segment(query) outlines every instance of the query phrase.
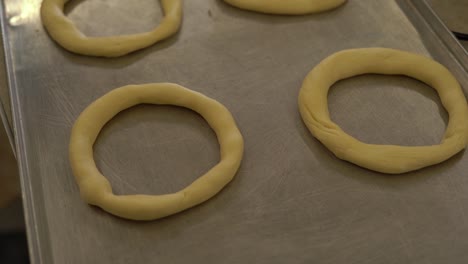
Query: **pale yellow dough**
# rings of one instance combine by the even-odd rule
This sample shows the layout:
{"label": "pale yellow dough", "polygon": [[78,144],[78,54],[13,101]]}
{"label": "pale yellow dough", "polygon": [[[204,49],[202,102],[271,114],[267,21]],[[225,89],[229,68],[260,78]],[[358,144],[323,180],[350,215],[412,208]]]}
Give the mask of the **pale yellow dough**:
{"label": "pale yellow dough", "polygon": [[[384,173],[397,174],[416,170],[445,161],[466,147],[468,139],[468,108],[465,96],[459,84],[452,74],[442,65],[426,57],[402,51],[384,48],[366,48],[360,49],[345,50],[334,54],[324,60],[309,73],[304,82],[299,95],[299,109],[303,119],[311,133],[339,158],[369,169]],[[448,127],[440,144],[431,146],[403,146],[366,144],[345,133],[341,128],[330,119],[327,100],[329,88],[337,81],[366,73],[393,75],[405,75],[419,80],[433,87],[438,93],[442,103],[449,115]]]}
{"label": "pale yellow dough", "polygon": [[312,13],[320,12],[336,8],[346,2],[346,0],[224,0],[225,2],[242,9],[258,12],[271,14],[290,15],[302,15]]}
{"label": "pale yellow dough", "polygon": [[86,37],[63,13],[64,6],[68,0],[43,0],[41,8],[41,14],[42,22],[51,37],[64,48],[72,52],[84,55],[106,57],[117,57],[145,48],[171,36],[177,32],[181,24],[182,16],[182,4],[181,0],[160,0],[165,14],[164,18],[160,25],[150,32],[128,35],[105,37]]}
{"label": "pale yellow dough", "polygon": [[[233,179],[240,165],[243,154],[243,139],[230,112],[220,103],[201,94],[175,84],[165,83],[158,84],[132,85],[119,88],[112,91],[95,101],[83,111],[74,125],[71,135],[69,152],[72,169],[80,189],[81,196],[87,203],[98,206],[110,213],[124,218],[136,220],[153,220],[174,214],[199,204],[211,198]],[[220,162],[206,173],[184,189],[176,193],[161,195],[114,195],[110,183],[97,169],[93,156],[93,145],[102,127],[118,113],[123,110],[139,104],[150,104],[173,105],[189,108],[198,113],[204,118],[216,133],[220,147]],[[158,175],[147,175],[152,178]]]}

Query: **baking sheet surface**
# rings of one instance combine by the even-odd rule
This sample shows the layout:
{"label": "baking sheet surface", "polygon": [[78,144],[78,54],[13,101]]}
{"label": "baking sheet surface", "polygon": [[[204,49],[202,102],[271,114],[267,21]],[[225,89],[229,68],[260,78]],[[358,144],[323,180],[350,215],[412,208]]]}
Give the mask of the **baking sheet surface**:
{"label": "baking sheet surface", "polygon": [[[90,58],[69,53],[55,44],[42,28],[38,14],[39,0],[4,0],[10,70],[14,77],[13,104],[17,134],[20,138],[21,164],[30,225],[34,225],[33,250],[44,263],[385,263],[466,263],[468,259],[468,155],[461,153],[443,164],[400,176],[389,176],[369,171],[337,159],[310,134],[302,122],[297,109],[297,97],[303,79],[314,66],[330,54],[343,49],[378,46],[396,48],[440,58],[428,49],[417,31],[396,2],[385,0],[350,1],[335,11],[301,17],[271,16],[242,11],[215,0],[184,0],[184,22],[180,34],[147,49],[118,59]],[[142,84],[151,82],[173,82],[203,93],[223,103],[233,114],[245,139],[245,157],[238,175],[219,195],[200,206],[162,220],[142,223],[121,220],[81,201],[68,161],[68,144],[71,126],[81,111],[93,101],[112,89],[129,84]],[[117,194],[163,194],[181,189],[217,163],[219,153],[215,135],[201,117],[190,111],[176,107],[143,105],[122,112],[104,128],[95,146],[95,158],[98,166],[111,182]],[[418,81],[403,77],[365,75],[337,83],[330,92],[329,103],[332,118],[347,132],[365,142],[383,144],[421,145],[438,144],[444,132],[447,117],[434,90]],[[74,0],[67,6],[67,13],[86,34],[97,36],[148,31],[163,17],[157,0],[78,1]],[[451,67],[466,88],[466,72]]]}

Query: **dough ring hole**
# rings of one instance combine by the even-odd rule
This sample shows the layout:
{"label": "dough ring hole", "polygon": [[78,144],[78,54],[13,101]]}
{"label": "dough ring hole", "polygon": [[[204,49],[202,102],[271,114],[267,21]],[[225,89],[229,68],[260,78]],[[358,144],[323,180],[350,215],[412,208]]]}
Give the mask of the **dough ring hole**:
{"label": "dough ring hole", "polygon": [[[71,0],[64,6],[64,13],[75,25],[83,34],[89,37],[105,37],[121,35],[135,34],[147,32],[152,30],[162,22],[164,15],[164,11],[159,0],[141,0],[135,1],[136,4],[129,5],[127,0],[114,0],[110,1],[94,0]],[[101,14],[105,11],[105,15]]]}
{"label": "dough ring hole", "polygon": [[[43,0],[41,7],[41,18],[43,24],[51,38],[64,48],[74,53],[91,56],[106,57],[118,57],[150,46],[173,35],[179,30],[182,19],[182,0],[159,0],[164,13],[164,17],[157,27],[146,32],[122,35],[97,37],[87,36],[81,32],[71,20],[65,16],[64,11],[65,4],[70,1],[65,0]],[[126,13],[121,20],[133,19],[131,21],[143,19],[140,17],[129,17]]]}
{"label": "dough ring hole", "polygon": [[441,103],[436,91],[424,83],[412,78],[404,76],[390,76],[375,74],[366,74],[339,81],[332,86],[329,93],[329,107],[331,119],[341,127],[348,134],[363,142],[373,144],[388,144],[408,146],[414,146],[435,145],[440,143],[448,123],[448,115]]}
{"label": "dough ring hole", "polygon": [[[201,94],[175,84],[164,83],[136,85],[125,86],[111,91],[91,104],[80,114],[73,127],[70,140],[69,153],[71,166],[82,197],[87,203],[98,206],[110,213],[124,218],[136,220],[154,220],[180,212],[204,202],[217,194],[233,179],[240,165],[243,154],[243,139],[231,114],[222,104]],[[219,143],[220,150],[218,163],[186,187],[176,192],[162,195],[145,195],[141,194],[125,195],[115,195],[107,178],[97,169],[93,154],[93,146],[103,126],[120,112],[140,104],[172,105],[188,108],[200,114],[215,132]],[[155,163],[153,172],[145,177],[158,177],[158,167]]]}
{"label": "dough ring hole", "polygon": [[[97,167],[107,178],[113,187],[115,194],[122,195],[130,195],[138,193],[150,195],[156,195],[177,192],[190,184],[216,164],[219,158],[219,145],[214,132],[205,120],[199,114],[184,107],[142,104],[130,108],[119,113],[104,126],[99,135],[94,146],[94,155]],[[147,156],[154,157],[148,160]]]}

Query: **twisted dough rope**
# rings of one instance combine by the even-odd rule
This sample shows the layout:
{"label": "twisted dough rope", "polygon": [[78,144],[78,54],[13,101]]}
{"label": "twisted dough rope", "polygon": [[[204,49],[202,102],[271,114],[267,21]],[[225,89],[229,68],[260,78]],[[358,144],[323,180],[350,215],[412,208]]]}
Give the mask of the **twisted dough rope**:
{"label": "twisted dough rope", "polygon": [[[136,220],[153,220],[171,215],[199,204],[211,198],[233,179],[240,165],[243,154],[243,139],[230,112],[220,103],[201,94],[175,84],[165,83],[158,84],[132,85],[115,89],[94,102],[84,110],[77,120],[72,130],[69,149],[70,163],[82,197],[87,203],[98,206],[110,213],[124,218]],[[97,169],[93,156],[93,145],[102,127],[118,113],[123,110],[139,104],[152,104],[175,105],[191,109],[201,115],[208,123],[216,133],[220,147],[220,162],[206,173],[181,191],[175,193],[162,195],[113,195],[110,183]]]}
{"label": "twisted dough rope", "polygon": [[[445,161],[466,147],[468,139],[468,108],[466,99],[460,85],[452,74],[442,65],[426,57],[402,51],[384,48],[366,48],[346,50],[335,53],[321,62],[309,73],[304,82],[299,95],[299,109],[303,119],[311,133],[339,158],[369,169],[384,173],[395,174],[403,173],[419,169]],[[404,146],[366,144],[345,133],[341,128],[330,119],[327,100],[329,88],[336,82],[340,80],[367,73],[394,75],[405,75],[421,81],[433,87],[438,93],[442,103],[449,115],[449,122],[443,140],[439,145],[410,147]]]}
{"label": "twisted dough rope", "polygon": [[176,33],[180,27],[182,18],[182,5],[181,0],[160,0],[165,16],[161,24],[152,31],[138,34],[104,37],[86,37],[63,13],[64,6],[68,0],[44,0],[41,7],[41,14],[42,22],[51,37],[64,48],[72,52],[84,55],[107,57],[118,57],[152,45]]}
{"label": "twisted dough rope", "polygon": [[312,13],[320,12],[332,9],[338,7],[346,2],[346,0],[223,0],[233,6],[243,9],[258,12],[271,14],[292,15],[302,15]]}

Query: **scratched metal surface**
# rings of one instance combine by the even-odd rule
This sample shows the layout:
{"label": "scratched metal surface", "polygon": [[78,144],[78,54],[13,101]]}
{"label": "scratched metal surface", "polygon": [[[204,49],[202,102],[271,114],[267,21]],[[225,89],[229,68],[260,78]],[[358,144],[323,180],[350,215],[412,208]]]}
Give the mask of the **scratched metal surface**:
{"label": "scratched metal surface", "polygon": [[[349,48],[380,46],[397,48],[432,56],[450,68],[467,90],[466,59],[443,29],[436,32],[437,20],[427,23],[423,18],[431,12],[422,1],[355,0],[334,11],[302,17],[271,16],[242,11],[215,0],[186,0],[183,28],[177,36],[145,50],[117,59],[90,58],[72,54],[60,48],[45,33],[38,16],[39,0],[4,0],[4,25],[17,147],[22,178],[31,255],[34,263],[361,263],[466,263],[468,259],[468,155],[461,153],[445,163],[402,176],[388,176],[366,170],[337,159],[309,134],[299,116],[296,102],[302,80],[311,68],[333,52]],[[94,100],[112,89],[123,85],[166,81],[178,83],[218,100],[231,110],[245,138],[245,158],[237,177],[219,195],[200,206],[162,220],[142,223],[123,220],[87,205],[80,199],[67,157],[67,148],[71,126],[81,111]],[[172,107],[144,105],[122,112],[104,128],[95,146],[95,157],[98,165],[119,194],[137,193],[158,194],[172,192],[185,186],[216,163],[219,149],[214,134],[201,117],[187,110]],[[406,78],[368,75],[342,81],[334,86],[329,96],[331,115],[346,131],[364,141],[373,143],[413,145],[437,144],[443,134],[447,117],[434,91],[422,83]],[[88,1],[71,1],[67,9],[69,15],[85,33],[92,35],[110,35],[148,30],[157,24],[162,15],[158,2],[153,0],[129,1],[122,0]]]}

